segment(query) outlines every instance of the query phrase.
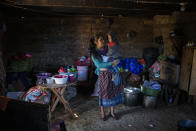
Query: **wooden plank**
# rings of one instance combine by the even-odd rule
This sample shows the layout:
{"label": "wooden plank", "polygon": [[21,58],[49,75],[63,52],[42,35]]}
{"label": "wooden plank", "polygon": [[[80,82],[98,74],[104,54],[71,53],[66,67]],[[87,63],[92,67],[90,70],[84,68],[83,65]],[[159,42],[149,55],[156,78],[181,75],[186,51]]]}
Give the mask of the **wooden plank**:
{"label": "wooden plank", "polygon": [[191,77],[189,91],[189,95],[196,95],[196,49],[194,49],[194,53],[192,67]]}
{"label": "wooden plank", "polygon": [[193,49],[191,48],[184,47],[183,50],[182,62],[180,63],[182,63],[181,66],[180,81],[179,88],[184,91],[188,92],[190,79],[190,76],[192,68],[193,53]]}
{"label": "wooden plank", "polygon": [[179,75],[180,69],[180,65],[164,61],[161,61],[161,67],[160,74],[160,78],[166,82],[166,83],[174,85],[177,85],[179,81]]}

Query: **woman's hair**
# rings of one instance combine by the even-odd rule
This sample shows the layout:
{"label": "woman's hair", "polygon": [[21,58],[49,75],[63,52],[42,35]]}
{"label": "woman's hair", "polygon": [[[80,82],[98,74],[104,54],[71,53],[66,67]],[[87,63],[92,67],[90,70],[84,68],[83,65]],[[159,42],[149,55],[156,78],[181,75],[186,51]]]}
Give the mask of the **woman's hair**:
{"label": "woman's hair", "polygon": [[92,56],[96,58],[97,59],[102,59],[101,55],[100,55],[96,49],[96,45],[95,41],[96,43],[101,36],[104,40],[104,33],[100,32],[96,34],[90,39],[89,52],[90,50],[89,54],[90,52],[90,56]]}

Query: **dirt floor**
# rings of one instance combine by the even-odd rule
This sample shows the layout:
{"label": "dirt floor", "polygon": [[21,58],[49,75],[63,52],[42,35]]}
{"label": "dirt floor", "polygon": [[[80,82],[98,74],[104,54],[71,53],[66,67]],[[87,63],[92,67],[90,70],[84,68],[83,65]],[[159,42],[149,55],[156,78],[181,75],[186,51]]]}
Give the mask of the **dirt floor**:
{"label": "dirt floor", "polygon": [[[81,97],[78,96],[70,101],[72,109],[79,115],[79,119],[72,119],[68,113],[63,109],[62,105],[58,106],[56,111],[52,114],[52,119],[54,120],[61,119],[65,120],[65,123],[67,131],[176,131],[178,130],[177,123],[179,120],[186,119],[192,119],[196,120],[196,106],[195,104],[189,105],[191,104],[183,104],[176,106],[167,106],[163,104],[159,104],[157,108],[155,109],[148,109],[144,108],[141,106],[134,107],[130,107],[123,105],[119,105],[114,109],[116,109],[116,113],[120,116],[120,120],[113,120],[112,118],[108,118],[107,121],[101,121],[100,119],[98,102],[98,98],[96,97],[85,98]],[[106,109],[107,115],[110,109]]]}

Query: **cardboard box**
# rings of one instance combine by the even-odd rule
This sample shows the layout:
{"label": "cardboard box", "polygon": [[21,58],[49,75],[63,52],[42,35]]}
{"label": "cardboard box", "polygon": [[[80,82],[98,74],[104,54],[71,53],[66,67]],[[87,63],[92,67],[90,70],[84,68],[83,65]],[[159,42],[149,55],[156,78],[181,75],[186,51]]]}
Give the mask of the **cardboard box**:
{"label": "cardboard box", "polygon": [[180,65],[172,63],[165,61],[161,61],[161,67],[160,74],[160,78],[169,84],[177,85],[179,83],[180,69]]}

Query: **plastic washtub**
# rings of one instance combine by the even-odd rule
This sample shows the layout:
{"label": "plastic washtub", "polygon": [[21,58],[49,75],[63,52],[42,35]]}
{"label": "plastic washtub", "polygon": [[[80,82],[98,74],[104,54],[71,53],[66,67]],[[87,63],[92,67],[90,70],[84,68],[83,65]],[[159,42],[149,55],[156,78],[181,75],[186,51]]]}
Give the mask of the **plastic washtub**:
{"label": "plastic washtub", "polygon": [[68,80],[68,75],[56,75],[51,78],[54,79],[55,83],[58,84],[66,84]]}
{"label": "plastic washtub", "polygon": [[161,91],[160,89],[154,89],[146,87],[142,85],[141,86],[141,92],[148,96],[155,96],[155,97],[159,95]]}

